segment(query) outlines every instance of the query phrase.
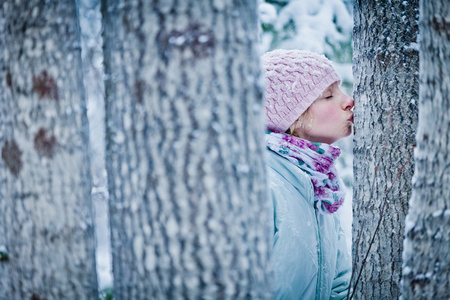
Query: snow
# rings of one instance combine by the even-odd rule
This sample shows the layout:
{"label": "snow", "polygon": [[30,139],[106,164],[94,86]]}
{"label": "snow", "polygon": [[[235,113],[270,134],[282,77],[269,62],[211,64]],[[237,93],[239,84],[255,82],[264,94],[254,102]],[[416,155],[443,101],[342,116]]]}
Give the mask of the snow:
{"label": "snow", "polygon": [[410,274],[412,270],[411,269],[409,266],[405,266],[403,270],[403,274],[406,275]]}
{"label": "snow", "polygon": [[277,18],[277,12],[275,7],[274,6],[264,2],[259,4],[259,14],[260,22],[263,23],[268,23],[272,24],[276,22]]}
{"label": "snow", "polygon": [[433,274],[431,273],[433,272],[428,272],[424,274],[422,273],[420,273],[414,276],[414,280],[422,281],[424,280],[431,279]]}
{"label": "snow", "polygon": [[436,218],[443,214],[444,210],[436,210],[438,211],[433,212],[432,216],[435,218]]}
{"label": "snow", "polygon": [[414,42],[412,43],[408,44],[410,45],[405,45],[404,48],[406,50],[410,50],[419,51],[419,44]]}
{"label": "snow", "polygon": [[186,41],[186,37],[182,35],[181,35],[177,37],[173,37],[169,38],[169,43],[172,44],[176,45],[177,46],[182,46]]}
{"label": "snow", "polygon": [[201,43],[205,43],[208,42],[210,38],[208,37],[210,36],[205,35],[201,35],[198,37],[198,41]]}
{"label": "snow", "polygon": [[450,216],[450,209],[446,209],[444,212],[444,217],[449,218]]}

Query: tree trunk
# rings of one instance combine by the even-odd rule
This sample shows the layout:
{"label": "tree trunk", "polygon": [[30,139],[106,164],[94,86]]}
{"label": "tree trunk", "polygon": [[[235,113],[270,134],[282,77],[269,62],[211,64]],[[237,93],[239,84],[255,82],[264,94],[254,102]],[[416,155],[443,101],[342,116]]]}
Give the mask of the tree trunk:
{"label": "tree trunk", "polygon": [[403,299],[450,299],[450,254],[449,250],[450,224],[450,171],[449,167],[450,155],[450,101],[449,97],[450,93],[450,33],[449,29],[450,11],[450,4],[447,0],[427,1],[421,0],[420,5],[420,87],[418,131],[416,136],[417,144],[414,157],[416,162],[410,206],[406,221],[406,236],[404,244],[402,294]]}
{"label": "tree trunk", "polygon": [[0,253],[0,299],[98,299],[98,291],[95,266],[95,245],[90,196],[91,180],[87,151],[88,145],[86,111],[81,73],[81,59],[79,41],[79,30],[75,1],[52,1],[44,3],[36,1],[3,1],[0,5],[0,144],[1,152],[0,173]]}
{"label": "tree trunk", "polygon": [[418,80],[418,54],[416,41],[418,28],[418,1],[354,1],[354,84],[355,114],[354,159],[353,242],[354,268],[352,284],[357,284],[354,293],[356,299],[397,299],[399,295],[402,264],[401,258],[405,217],[410,196],[411,179],[413,172],[413,162],[409,161],[415,141],[414,136],[417,120]]}
{"label": "tree trunk", "polygon": [[263,148],[262,91],[259,83],[260,69],[257,48],[257,28],[256,1],[108,1],[103,1],[106,82],[107,158],[115,296],[119,299],[238,298],[250,297],[263,298],[270,297],[266,269],[269,256],[271,236],[268,225]]}

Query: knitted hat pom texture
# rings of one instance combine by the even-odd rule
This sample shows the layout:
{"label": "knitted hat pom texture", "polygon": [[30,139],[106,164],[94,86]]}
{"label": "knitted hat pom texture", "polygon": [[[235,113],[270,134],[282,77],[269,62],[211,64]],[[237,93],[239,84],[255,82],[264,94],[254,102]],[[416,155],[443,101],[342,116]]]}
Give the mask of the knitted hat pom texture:
{"label": "knitted hat pom texture", "polygon": [[324,55],[302,50],[286,50],[280,49],[265,53],[261,59],[265,76],[265,97],[266,119],[267,129],[274,132],[285,132],[308,108],[330,85],[342,81],[330,62]]}

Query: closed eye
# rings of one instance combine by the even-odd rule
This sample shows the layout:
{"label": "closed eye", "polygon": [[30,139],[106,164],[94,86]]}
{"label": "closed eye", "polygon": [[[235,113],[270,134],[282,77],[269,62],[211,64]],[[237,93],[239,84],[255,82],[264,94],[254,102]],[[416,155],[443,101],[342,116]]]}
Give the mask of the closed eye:
{"label": "closed eye", "polygon": [[330,95],[330,96],[325,97],[325,99],[329,99],[333,97],[333,96]]}

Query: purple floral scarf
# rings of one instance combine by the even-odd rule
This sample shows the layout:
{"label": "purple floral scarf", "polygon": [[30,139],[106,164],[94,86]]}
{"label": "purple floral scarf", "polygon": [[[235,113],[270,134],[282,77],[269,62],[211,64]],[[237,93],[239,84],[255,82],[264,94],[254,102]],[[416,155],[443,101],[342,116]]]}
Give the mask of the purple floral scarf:
{"label": "purple floral scarf", "polygon": [[340,156],[340,149],[331,145],[323,143],[313,143],[303,139],[283,133],[268,132],[266,135],[266,144],[268,148],[287,159],[296,166],[309,175],[314,188],[314,206],[320,213],[330,214],[336,212],[343,203],[345,196],[344,190],[340,188],[340,184],[334,164],[334,161]]}

